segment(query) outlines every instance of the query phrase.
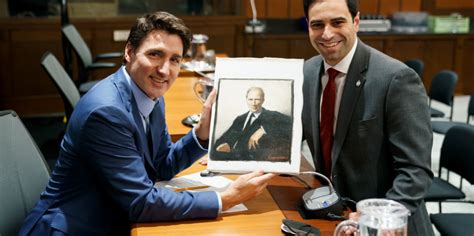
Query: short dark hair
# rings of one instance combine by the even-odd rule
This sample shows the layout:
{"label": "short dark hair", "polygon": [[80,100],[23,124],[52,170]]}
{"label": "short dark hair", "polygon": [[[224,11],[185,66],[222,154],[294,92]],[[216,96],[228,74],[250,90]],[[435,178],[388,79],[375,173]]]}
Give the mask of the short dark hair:
{"label": "short dark hair", "polygon": [[[351,14],[353,20],[355,18],[359,10],[358,9],[358,0],[346,0],[347,6]],[[318,1],[319,0],[303,0],[304,12],[307,19],[308,17],[309,9],[310,5]]]}
{"label": "short dark hair", "polygon": [[183,50],[182,55],[184,56],[188,50],[190,46],[192,38],[192,34],[190,30],[184,23],[182,20],[171,14],[166,12],[157,12],[146,14],[138,18],[133,26],[132,26],[126,43],[131,45],[135,49],[139,47],[142,41],[150,32],[155,31],[163,31],[169,34],[174,34],[178,35],[181,39],[183,44]]}

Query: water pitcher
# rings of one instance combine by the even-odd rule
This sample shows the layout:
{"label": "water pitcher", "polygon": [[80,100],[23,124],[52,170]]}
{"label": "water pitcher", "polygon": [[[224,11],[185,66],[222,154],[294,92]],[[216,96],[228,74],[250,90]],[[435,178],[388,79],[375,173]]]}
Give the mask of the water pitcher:
{"label": "water pitcher", "polygon": [[358,202],[356,206],[359,217],[358,221],[348,220],[341,222],[336,228],[333,236],[345,235],[346,230],[347,231],[355,232],[355,235],[366,236],[382,236],[386,235],[395,236],[407,236],[407,221],[410,214],[409,210],[401,204],[395,201],[387,199],[379,199],[375,198],[373,199],[368,199]]}

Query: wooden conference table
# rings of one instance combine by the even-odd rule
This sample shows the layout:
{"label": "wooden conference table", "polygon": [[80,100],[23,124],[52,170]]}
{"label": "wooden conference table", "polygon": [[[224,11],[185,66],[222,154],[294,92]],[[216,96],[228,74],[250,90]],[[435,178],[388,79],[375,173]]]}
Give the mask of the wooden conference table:
{"label": "wooden conference table", "polygon": [[[152,223],[142,223],[134,224],[131,231],[131,236],[154,235],[270,235],[283,235],[280,230],[282,219],[286,218],[307,223],[320,229],[323,236],[332,235],[337,221],[315,220],[304,220],[297,211],[296,207],[301,197],[307,190],[300,183],[289,177],[283,177],[277,176],[271,180],[266,190],[260,195],[250,201],[244,203],[248,210],[244,212],[223,214],[216,219],[193,220],[183,221]],[[166,106],[166,117],[169,131],[174,140],[178,139],[189,132],[190,128],[181,124],[181,120],[185,117],[191,114],[200,112],[202,104],[196,99],[192,88],[197,78],[190,76],[180,76],[172,87],[165,96]],[[179,175],[184,175],[201,171],[206,168],[196,163]],[[313,186],[320,185],[311,176],[302,177]],[[227,176],[230,178],[236,178],[236,176]]]}

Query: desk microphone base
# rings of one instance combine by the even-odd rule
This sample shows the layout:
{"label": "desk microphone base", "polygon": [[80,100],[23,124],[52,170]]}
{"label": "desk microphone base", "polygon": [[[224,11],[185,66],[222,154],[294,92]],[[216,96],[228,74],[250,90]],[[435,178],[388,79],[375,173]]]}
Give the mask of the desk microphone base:
{"label": "desk microphone base", "polygon": [[186,117],[180,122],[184,125],[189,127],[193,127],[198,124],[198,123],[200,119],[200,114],[193,114],[191,115]]}

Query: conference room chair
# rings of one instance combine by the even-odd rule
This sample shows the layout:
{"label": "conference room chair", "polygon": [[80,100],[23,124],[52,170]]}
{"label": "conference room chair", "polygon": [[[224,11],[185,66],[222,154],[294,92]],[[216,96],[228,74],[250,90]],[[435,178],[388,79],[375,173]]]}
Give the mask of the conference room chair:
{"label": "conference room chair", "polygon": [[419,76],[421,78],[422,78],[424,70],[424,62],[420,59],[412,59],[404,62],[407,66],[414,70]]}
{"label": "conference room chair", "polygon": [[[470,202],[465,200],[466,196],[462,189],[462,185],[463,179],[467,180],[470,184],[474,183],[474,126],[453,126],[446,134],[442,144],[440,156],[440,164],[438,172],[438,176],[433,178],[433,181],[425,197],[425,201],[430,202],[438,202],[440,213],[442,213],[442,202],[449,201],[453,201]],[[460,182],[459,187],[455,186],[449,182],[449,178],[450,172],[453,172],[460,176]],[[442,169],[447,169],[446,179],[442,179]]]}
{"label": "conference room chair", "polygon": [[121,52],[116,52],[97,54],[94,59],[88,46],[74,25],[70,24],[65,24],[62,28],[62,33],[65,37],[73,49],[74,52],[77,57],[78,73],[78,79],[76,84],[81,94],[85,93],[93,87],[98,81],[90,81],[90,72],[94,70],[112,68],[118,66],[114,63],[110,62],[98,62],[101,60],[115,58],[121,58],[124,54]]}
{"label": "conference room chair", "polygon": [[50,173],[49,169],[39,149],[16,113],[10,110],[0,111],[0,190],[0,235],[5,236],[18,235],[18,231],[23,221],[27,215],[39,198],[41,193],[47,184]]}
{"label": "conference room chair", "polygon": [[431,114],[431,117],[435,117],[437,118],[441,117],[445,117],[445,113],[441,111],[431,107],[432,100],[434,100],[444,104],[450,107],[450,113],[449,120],[452,121],[453,107],[454,93],[458,78],[458,76],[456,72],[449,70],[444,70],[437,73],[434,77],[431,83],[429,98],[430,98],[429,102]]}
{"label": "conference room chair", "polygon": [[41,64],[43,68],[47,73],[57,89],[60,94],[64,104],[65,112],[67,120],[69,120],[73,110],[80,98],[80,94],[77,88],[61,64],[57,59],[50,51],[44,53],[41,59]]}
{"label": "conference room chair", "polygon": [[[430,214],[430,218],[432,223],[440,233],[441,235],[452,236],[461,236],[474,235],[474,213],[440,213],[438,214]],[[472,204],[471,202],[466,204]]]}
{"label": "conference room chair", "polygon": [[469,126],[470,124],[470,118],[474,116],[474,93],[472,93],[470,97],[468,107],[468,111],[466,123],[450,121],[431,121],[433,131],[437,133],[444,134],[451,128],[456,125],[465,125]]}

